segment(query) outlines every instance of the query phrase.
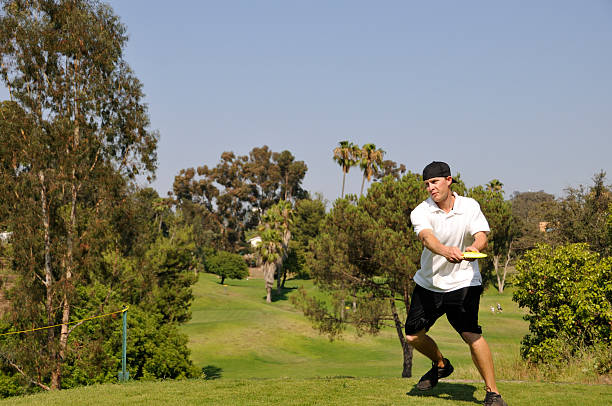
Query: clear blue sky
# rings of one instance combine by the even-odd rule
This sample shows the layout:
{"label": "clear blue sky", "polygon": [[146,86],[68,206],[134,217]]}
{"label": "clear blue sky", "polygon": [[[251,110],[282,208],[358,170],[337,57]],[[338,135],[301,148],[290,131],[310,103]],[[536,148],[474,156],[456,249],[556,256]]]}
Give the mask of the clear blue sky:
{"label": "clear blue sky", "polygon": [[[602,169],[608,172],[608,184],[612,179],[612,0],[440,1],[336,1],[250,0],[184,1],[116,0],[109,2],[127,26],[130,38],[125,56],[144,86],[153,128],[160,130],[159,169],[153,186],[165,196],[180,168],[204,165],[214,166],[224,150],[245,154],[255,146],[268,145],[275,151],[287,149],[310,167],[303,186],[332,200],[340,194],[341,171],[331,158],[333,148],[344,138],[362,145],[370,141],[388,152],[385,156],[419,172],[431,160],[444,160],[472,187],[498,177],[508,195],[514,191],[543,190],[560,196],[566,187],[590,183],[594,173]],[[361,180],[357,167],[347,177],[347,192],[358,193]]]}

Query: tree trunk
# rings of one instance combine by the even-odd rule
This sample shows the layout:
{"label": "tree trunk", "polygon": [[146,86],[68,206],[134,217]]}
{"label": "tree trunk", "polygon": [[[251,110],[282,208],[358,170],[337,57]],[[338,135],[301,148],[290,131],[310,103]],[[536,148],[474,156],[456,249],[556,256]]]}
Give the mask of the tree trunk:
{"label": "tree trunk", "polygon": [[509,262],[511,261],[511,248],[512,242],[507,252],[506,259],[504,265],[504,269],[501,281],[500,288],[500,293],[503,293],[503,291],[505,284],[505,279],[506,279]]}
{"label": "tree trunk", "polygon": [[360,193],[360,197],[363,196],[363,191],[366,178],[365,173],[362,180],[362,181]]}
{"label": "tree trunk", "polygon": [[412,376],[412,372],[413,348],[407,341],[404,334],[404,328],[403,324],[399,318],[399,314],[395,305],[395,299],[391,297],[390,303],[394,321],[399,340],[402,347],[403,353],[403,361],[402,378],[408,378]]}
{"label": "tree trunk", "polygon": [[495,274],[497,279],[498,289],[499,293],[503,293],[503,288],[499,272],[499,263],[500,255],[493,255],[493,263]]}
{"label": "tree trunk", "polygon": [[287,271],[283,272],[283,277],[281,285],[281,288],[284,288],[285,286],[285,284],[287,276],[287,272],[285,272]]}
{"label": "tree trunk", "polygon": [[[68,340],[71,303],[70,292],[72,288],[72,282],[74,263],[74,239],[77,228],[76,214],[77,198],[77,192],[78,188],[76,184],[73,184],[71,190],[71,204],[70,221],[67,235],[67,253],[66,270],[63,283],[62,314],[62,323],[60,333],[58,360],[55,369],[52,373],[52,389],[60,389],[61,385],[61,369],[65,358]],[[72,171],[73,180],[75,180],[75,170]],[[78,137],[76,142],[78,143]]]}
{"label": "tree trunk", "polygon": [[289,200],[289,185],[288,174],[288,170],[287,173],[285,175],[285,194],[284,199],[285,201]]}
{"label": "tree trunk", "polygon": [[223,285],[224,284],[225,276],[224,274],[221,278],[221,284]]}
{"label": "tree trunk", "polygon": [[[47,315],[47,322],[49,326],[55,324],[53,316],[53,274],[51,268],[51,260],[50,223],[49,214],[47,206],[47,192],[45,184],[45,176],[43,170],[38,173],[41,186],[41,204],[44,234],[44,264],[45,278],[43,282],[46,291],[45,308]],[[47,345],[50,352],[50,359],[54,361],[56,359],[55,346],[55,333],[54,329],[47,329]],[[58,377],[52,376],[50,389],[54,389],[59,387]]]}
{"label": "tree trunk", "polygon": [[267,295],[266,302],[271,303],[271,290],[273,286],[274,282],[274,278],[275,264],[273,263],[265,263],[262,265],[264,276],[264,278]]}
{"label": "tree trunk", "polygon": [[344,170],[343,172],[343,176],[342,189],[341,198],[343,198],[344,197],[345,185],[346,172]]}

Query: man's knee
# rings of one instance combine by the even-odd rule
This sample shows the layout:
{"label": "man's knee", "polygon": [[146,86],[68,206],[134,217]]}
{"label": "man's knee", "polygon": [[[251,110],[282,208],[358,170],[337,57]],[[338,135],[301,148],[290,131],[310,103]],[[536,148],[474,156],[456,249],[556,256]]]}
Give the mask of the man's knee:
{"label": "man's knee", "polygon": [[464,332],[460,334],[462,338],[468,345],[472,345],[477,341],[483,336],[479,333],[468,332]]}
{"label": "man's knee", "polygon": [[423,329],[413,334],[406,334],[406,339],[409,344],[412,345],[421,341],[424,337],[426,332],[425,329]]}

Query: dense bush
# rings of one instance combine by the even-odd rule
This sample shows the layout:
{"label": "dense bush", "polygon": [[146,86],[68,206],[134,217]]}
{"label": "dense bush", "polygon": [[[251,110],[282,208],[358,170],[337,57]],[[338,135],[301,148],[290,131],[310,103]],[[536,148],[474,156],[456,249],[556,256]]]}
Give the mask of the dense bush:
{"label": "dense bush", "polygon": [[248,266],[244,259],[241,255],[219,250],[218,252],[207,257],[205,262],[207,271],[221,277],[221,284],[224,284],[226,278],[231,279],[242,279],[248,276]]}
{"label": "dense bush", "polygon": [[530,362],[560,363],[582,349],[594,346],[605,346],[609,348],[612,343],[612,258],[608,257],[603,258],[589,250],[587,244],[569,244],[554,248],[547,245],[539,245],[528,253],[517,263],[516,288],[513,298],[520,306],[529,309],[529,314],[525,317],[529,322],[529,334],[524,337],[521,350],[522,356]]}

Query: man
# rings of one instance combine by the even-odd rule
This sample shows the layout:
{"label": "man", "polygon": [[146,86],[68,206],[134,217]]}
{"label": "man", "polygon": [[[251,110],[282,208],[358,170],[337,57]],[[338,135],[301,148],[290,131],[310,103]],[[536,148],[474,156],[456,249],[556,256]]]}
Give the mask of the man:
{"label": "man", "polygon": [[496,386],[492,356],[488,344],[482,336],[482,331],[478,323],[478,308],[483,287],[477,260],[463,260],[464,251],[479,252],[486,248],[489,226],[476,200],[457,195],[449,188],[453,182],[449,166],[445,163],[434,161],[423,169],[423,179],[430,197],[415,208],[410,215],[415,232],[424,246],[421,258],[421,267],[413,277],[416,284],[406,322],[405,329],[407,340],[414,348],[432,360],[432,368],[421,378],[416,387],[421,390],[431,389],[438,383],[438,379],[449,376],[454,369],[449,360],[444,358],[434,340],[426,333],[439,317],[445,314],[450,323],[468,345],[475,365],[485,381],[486,393],[484,405],[507,406]]}

